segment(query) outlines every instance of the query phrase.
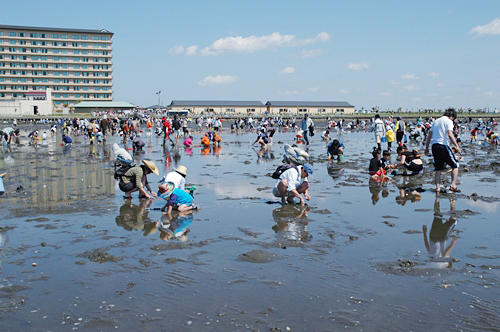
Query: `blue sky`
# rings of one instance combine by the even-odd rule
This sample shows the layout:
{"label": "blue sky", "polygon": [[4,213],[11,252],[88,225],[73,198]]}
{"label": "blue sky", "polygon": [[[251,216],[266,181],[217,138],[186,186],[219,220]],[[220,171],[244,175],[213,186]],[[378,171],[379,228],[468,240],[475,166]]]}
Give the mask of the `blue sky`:
{"label": "blue sky", "polygon": [[34,1],[3,1],[0,13],[0,24],[89,29],[106,29],[115,33],[113,40],[114,100],[131,102],[144,107],[158,103],[156,92],[161,91],[162,104],[169,104],[171,100],[277,100],[346,101],[358,108],[403,109],[484,108],[495,109],[500,107],[500,0],[466,1],[459,0],[441,1],[356,1],[296,1],[292,0],[178,1]]}

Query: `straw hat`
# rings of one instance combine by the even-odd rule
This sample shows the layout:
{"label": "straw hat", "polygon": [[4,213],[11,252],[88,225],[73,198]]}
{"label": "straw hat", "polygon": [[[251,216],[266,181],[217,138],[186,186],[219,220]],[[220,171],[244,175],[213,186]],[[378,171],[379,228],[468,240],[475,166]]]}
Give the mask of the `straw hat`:
{"label": "straw hat", "polygon": [[141,161],[156,175],[160,175],[159,174],[158,168],[157,168],[155,163],[151,161],[145,160]]}
{"label": "straw hat", "polygon": [[186,167],[182,165],[179,166],[175,169],[174,170],[179,173],[185,176],[187,175],[187,167]]}

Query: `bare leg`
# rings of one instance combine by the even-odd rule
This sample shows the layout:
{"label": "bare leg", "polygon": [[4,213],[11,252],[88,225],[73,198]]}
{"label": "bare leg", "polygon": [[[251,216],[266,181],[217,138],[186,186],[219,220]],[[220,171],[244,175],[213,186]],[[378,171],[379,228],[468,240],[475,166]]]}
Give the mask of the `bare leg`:
{"label": "bare leg", "polygon": [[287,191],[286,190],[288,186],[288,181],[285,179],[284,179],[279,182],[277,187],[280,193],[282,199],[282,203],[285,204],[286,202],[285,200],[287,195]]}
{"label": "bare leg", "polygon": [[440,183],[441,175],[441,171],[436,171],[435,177],[436,191],[438,194],[440,191]]}
{"label": "bare leg", "polygon": [[450,187],[453,188],[457,188],[456,183],[458,176],[459,170],[458,168],[454,168],[451,173],[451,182]]}

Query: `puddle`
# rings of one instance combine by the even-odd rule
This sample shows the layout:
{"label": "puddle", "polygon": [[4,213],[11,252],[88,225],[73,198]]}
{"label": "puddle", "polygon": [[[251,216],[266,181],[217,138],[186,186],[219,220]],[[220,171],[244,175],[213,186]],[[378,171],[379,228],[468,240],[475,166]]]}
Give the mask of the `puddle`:
{"label": "puddle", "polygon": [[[186,216],[175,213],[169,218],[158,210],[165,204],[160,200],[123,200],[113,176],[112,144],[121,140],[110,135],[104,146],[91,146],[81,137],[74,137],[74,146],[61,147],[57,138],[37,147],[29,146],[24,136],[20,145],[0,148],[0,173],[7,172],[5,182],[6,192],[0,198],[0,314],[4,330],[26,329],[28,320],[31,329],[43,330],[78,329],[107,330],[126,329],[163,330],[168,323],[169,330],[299,330],[379,330],[470,329],[494,329],[499,320],[500,259],[498,253],[500,197],[498,150],[464,141],[464,157],[459,179],[461,194],[435,194],[430,159],[424,156],[427,170],[423,175],[408,177],[395,176],[385,183],[369,180],[367,170],[374,139],[371,133],[345,133],[339,137],[346,147],[345,158],[328,162],[325,143],[315,136],[308,150],[315,170],[307,206],[281,205],[271,192],[275,182],[270,176],[281,162],[284,144],[293,143],[294,133],[276,132],[271,150],[263,151],[250,145],[255,139],[255,133],[238,134],[223,132],[221,147],[214,148],[162,146],[157,137],[147,137],[143,153],[134,157],[138,163],[142,158],[156,161],[161,176],[149,175],[152,187],[165,174],[180,165],[188,167],[187,183],[196,185],[195,202],[202,210]],[[194,133],[194,142],[199,142],[201,135]],[[449,174],[443,174],[444,180],[449,182]]]}

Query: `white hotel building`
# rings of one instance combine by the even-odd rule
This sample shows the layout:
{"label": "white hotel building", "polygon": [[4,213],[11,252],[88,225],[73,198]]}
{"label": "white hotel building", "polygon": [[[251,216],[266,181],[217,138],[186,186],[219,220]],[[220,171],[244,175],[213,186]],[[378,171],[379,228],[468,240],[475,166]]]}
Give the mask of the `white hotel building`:
{"label": "white hotel building", "polygon": [[26,99],[26,92],[52,90],[52,100],[55,107],[72,106],[78,101],[112,101],[113,88],[112,79],[112,41],[113,33],[106,30],[68,29],[21,26],[0,25],[0,101],[7,100]]}

